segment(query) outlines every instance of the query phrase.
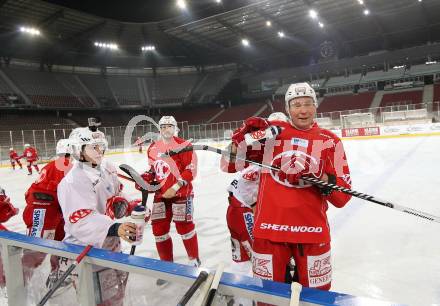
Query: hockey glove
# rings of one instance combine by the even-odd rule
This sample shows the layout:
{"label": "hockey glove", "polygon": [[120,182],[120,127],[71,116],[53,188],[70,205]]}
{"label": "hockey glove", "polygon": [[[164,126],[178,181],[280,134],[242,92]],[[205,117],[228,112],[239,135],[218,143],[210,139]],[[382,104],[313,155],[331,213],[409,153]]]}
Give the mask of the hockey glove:
{"label": "hockey glove", "polygon": [[269,127],[269,124],[267,120],[263,118],[257,117],[250,117],[244,121],[242,126],[239,128],[235,130],[232,136],[232,141],[235,145],[239,146],[245,139],[245,135],[249,133],[258,131],[262,131]]}
{"label": "hockey glove", "polygon": [[128,211],[129,203],[126,199],[120,196],[113,196],[107,200],[106,209],[106,215],[110,217],[112,219],[119,219],[126,216]]}
{"label": "hockey glove", "polygon": [[0,222],[6,222],[12,217],[18,214],[19,210],[19,209],[14,207],[10,201],[9,197],[0,194]]}
{"label": "hockey glove", "polygon": [[[153,170],[149,170],[149,171],[144,172],[141,176],[147,184],[152,185],[156,184],[155,183],[155,174]],[[142,191],[142,188],[137,184],[135,184],[135,188],[140,191]]]}
{"label": "hockey glove", "polygon": [[[319,189],[321,194],[325,196],[329,196],[333,191],[333,189],[332,188],[327,186],[325,187],[318,186]],[[330,184],[336,184],[337,180],[336,181],[336,176],[332,174],[327,174],[328,180],[327,182]]]}

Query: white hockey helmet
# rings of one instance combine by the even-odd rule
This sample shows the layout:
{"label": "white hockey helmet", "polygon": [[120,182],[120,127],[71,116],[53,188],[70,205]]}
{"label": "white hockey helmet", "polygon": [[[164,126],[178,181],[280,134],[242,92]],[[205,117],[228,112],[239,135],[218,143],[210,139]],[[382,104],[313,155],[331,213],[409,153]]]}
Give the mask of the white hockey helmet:
{"label": "white hockey helmet", "polygon": [[275,112],[271,114],[270,114],[268,118],[268,121],[279,121],[288,122],[288,118],[287,117],[284,113],[280,112]]}
{"label": "white hockey helmet", "polygon": [[177,127],[177,122],[173,116],[162,116],[160,120],[159,121],[159,126],[164,125],[174,125],[172,126]]}
{"label": "white hockey helmet", "polygon": [[305,83],[299,83],[291,84],[288,88],[285,95],[285,103],[286,111],[288,111],[289,107],[289,103],[292,99],[300,97],[308,97],[312,98],[316,107],[318,106],[317,103],[317,99],[315,91],[309,84],[304,82]]}
{"label": "white hockey helmet", "polygon": [[25,148],[30,147],[30,144],[27,143],[25,144],[24,145]]}
{"label": "white hockey helmet", "polygon": [[72,154],[72,148],[69,139],[59,139],[56,146],[56,153],[57,155]]}
{"label": "white hockey helmet", "polygon": [[88,127],[80,127],[82,128],[77,128],[73,130],[69,136],[69,140],[72,152],[76,158],[79,158],[81,152],[84,145],[102,145],[104,152],[108,147],[108,143],[103,132],[99,131],[94,131],[96,132],[91,131]]}
{"label": "white hockey helmet", "polygon": [[9,147],[11,148],[8,150],[13,151],[14,150],[13,147]]}

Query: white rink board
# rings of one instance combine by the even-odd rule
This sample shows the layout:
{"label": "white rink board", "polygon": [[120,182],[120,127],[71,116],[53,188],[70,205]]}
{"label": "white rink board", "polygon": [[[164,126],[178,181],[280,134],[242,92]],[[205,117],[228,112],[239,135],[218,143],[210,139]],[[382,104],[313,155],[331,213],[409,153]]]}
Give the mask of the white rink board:
{"label": "white rink board", "polygon": [[[437,257],[440,252],[440,245],[436,243],[440,225],[354,198],[344,209],[329,209],[329,217],[332,230],[333,280],[332,290],[349,294],[396,302],[411,305],[440,305],[440,293],[438,289],[440,277],[440,262]],[[440,136],[427,137],[357,140],[344,141],[352,174],[353,188],[358,191],[374,195],[387,200],[436,215],[440,215],[439,196],[438,188],[440,181],[438,174],[440,162]],[[225,219],[227,204],[226,188],[233,175],[223,173],[218,170],[219,156],[211,152],[198,152],[199,160],[199,172],[195,184],[195,217],[200,246],[200,255],[203,265],[214,269],[219,261],[230,262],[229,237]],[[0,172],[0,184],[7,192],[15,206],[21,209],[24,207],[24,192],[37,175],[27,176],[25,170],[12,170],[4,167]],[[117,164],[128,163],[140,171],[145,169],[146,157],[136,152],[122,155],[108,155],[109,160]],[[138,255],[157,258],[151,227],[147,227],[146,242],[136,250]],[[175,262],[186,263],[186,255],[180,238],[172,227]],[[20,216],[15,217],[5,224],[10,229],[22,233],[26,232]],[[140,196],[131,184],[126,183],[126,192],[132,196]],[[129,253],[129,246],[125,245],[125,251]]]}

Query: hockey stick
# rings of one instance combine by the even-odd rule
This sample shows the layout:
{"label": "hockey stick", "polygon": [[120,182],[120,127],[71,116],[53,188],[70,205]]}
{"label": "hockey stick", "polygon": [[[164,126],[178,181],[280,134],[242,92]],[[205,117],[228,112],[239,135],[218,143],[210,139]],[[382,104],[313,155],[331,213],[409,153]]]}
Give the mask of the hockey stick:
{"label": "hockey stick", "polygon": [[211,306],[217,291],[221,277],[223,273],[224,267],[224,263],[220,263],[217,268],[215,273],[213,281],[210,288],[205,306]]}
{"label": "hockey stick", "polygon": [[92,245],[87,245],[84,249],[77,257],[74,263],[72,263],[66,271],[57,281],[54,285],[46,294],[37,305],[42,306],[46,304],[46,303],[54,293],[61,285],[64,281],[72,272],[90,250],[92,247]]}
{"label": "hockey stick", "polygon": [[182,298],[181,298],[177,304],[177,306],[182,306],[186,305],[191,298],[199,287],[205,282],[208,277],[208,273],[205,271],[201,271],[196,279],[191,286],[185,293]]}
{"label": "hockey stick", "polygon": [[120,178],[133,182],[136,182],[130,177],[126,176],[122,174],[117,173],[119,174],[116,175]]}
{"label": "hockey stick", "polygon": [[291,285],[291,295],[290,302],[289,306],[298,306],[300,301],[300,294],[302,289],[302,285],[297,282],[292,282]]}
{"label": "hockey stick", "polygon": [[[139,174],[139,173],[130,166],[125,164],[120,164],[119,168],[130,176],[133,181],[141,187],[141,195],[142,193],[141,205],[145,208],[146,208],[146,204],[148,197],[148,187],[146,183]],[[134,255],[136,249],[136,245],[132,245],[130,253],[130,255]]]}
{"label": "hockey stick", "polygon": [[[370,202],[406,213],[418,217],[431,221],[435,222],[440,223],[440,217],[417,210],[396,204],[390,202],[385,200],[380,199],[371,195],[366,194],[340,186],[333,184],[328,183],[318,179],[310,177],[302,176],[301,179],[310,183],[320,186],[324,187],[328,187],[336,191],[339,191],[353,196]],[[250,160],[246,159],[224,150],[219,149],[205,145],[194,145],[183,148],[181,151],[170,151],[165,154],[171,156],[183,152],[195,150],[202,150],[214,152],[225,156],[229,156],[234,157],[238,160],[240,160],[271,170],[278,171],[281,169],[269,165],[260,163]]]}
{"label": "hockey stick", "polygon": [[192,305],[195,306],[202,306],[205,304],[207,296],[209,292],[214,276],[212,273],[209,273],[208,277],[206,281],[200,289],[200,291],[197,298]]}

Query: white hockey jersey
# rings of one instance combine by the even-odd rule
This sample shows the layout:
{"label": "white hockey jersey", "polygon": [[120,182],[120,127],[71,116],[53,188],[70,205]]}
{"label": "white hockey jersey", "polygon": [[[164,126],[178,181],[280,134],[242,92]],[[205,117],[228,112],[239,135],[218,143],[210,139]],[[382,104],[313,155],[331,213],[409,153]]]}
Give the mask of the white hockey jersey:
{"label": "white hockey jersey", "polygon": [[115,222],[109,216],[105,215],[107,200],[111,197],[120,193],[121,188],[121,184],[118,179],[116,169],[111,163],[103,160],[99,167],[93,168],[86,163],[80,162],[75,162],[71,170],[63,179],[58,186],[57,194],[65,222],[65,237],[63,241],[81,245],[86,245],[90,244],[95,247],[109,249],[116,252],[120,246],[120,237],[107,237],[108,230]]}
{"label": "white hockey jersey", "polygon": [[256,203],[257,199],[259,182],[260,180],[260,174],[261,168],[255,165],[250,165],[250,166],[237,173],[237,175],[228,187],[227,191],[233,194],[234,197],[238,200],[245,206],[250,207]]}

